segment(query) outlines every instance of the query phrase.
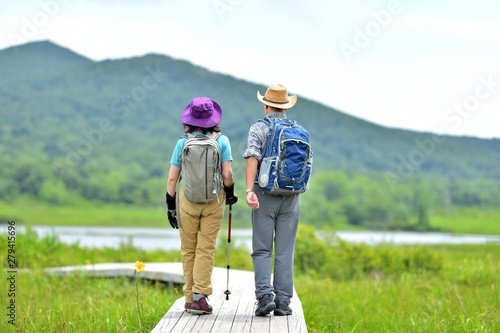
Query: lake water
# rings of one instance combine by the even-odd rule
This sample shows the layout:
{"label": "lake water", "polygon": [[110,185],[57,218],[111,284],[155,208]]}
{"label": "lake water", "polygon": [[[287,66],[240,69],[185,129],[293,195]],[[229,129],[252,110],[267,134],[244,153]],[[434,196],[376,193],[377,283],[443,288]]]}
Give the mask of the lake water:
{"label": "lake water", "polygon": [[[171,250],[180,250],[180,241],[178,231],[170,228],[106,227],[66,226],[33,226],[32,228],[41,236],[53,234],[58,236],[61,241],[68,244],[75,243],[87,247],[117,247],[122,243],[130,243],[136,247],[148,250],[156,249]],[[372,245],[381,243],[402,244],[473,244],[500,243],[500,235],[475,235],[440,233],[392,232],[362,231],[337,231],[336,236],[349,242],[358,243],[366,243]],[[252,233],[250,229],[233,229],[231,235],[231,246],[243,246],[250,250]],[[219,241],[227,242],[227,230],[221,229]],[[23,227],[18,225],[17,232],[24,232]]]}

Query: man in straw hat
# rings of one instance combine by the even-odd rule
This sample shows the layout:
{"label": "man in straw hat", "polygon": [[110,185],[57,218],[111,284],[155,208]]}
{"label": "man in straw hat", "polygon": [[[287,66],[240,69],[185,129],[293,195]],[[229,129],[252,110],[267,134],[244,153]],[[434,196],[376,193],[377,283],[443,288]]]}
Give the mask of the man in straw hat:
{"label": "man in straw hat", "polygon": [[[196,314],[212,314],[212,307],[207,301],[207,296],[212,295],[212,285],[211,281],[217,237],[221,226],[225,205],[235,204],[238,198],[234,192],[233,172],[231,167],[232,157],[230,142],[226,136],[222,134],[215,139],[220,149],[221,173],[224,190],[217,194],[216,198],[209,202],[204,203],[192,202],[188,199],[182,186],[177,194],[177,184],[182,170],[182,153],[187,137],[178,140],[173,151],[170,163],[171,164],[168,176],[166,199],[168,214],[168,219],[172,227],[179,230],[180,235],[184,280],[183,290],[186,302],[185,307],[186,311]],[[222,109],[216,102],[207,97],[195,97],[184,110],[181,117],[185,133],[197,134],[202,133],[208,136],[213,132],[220,132],[219,122],[222,118]],[[181,224],[177,220],[177,213],[179,214]]]}
{"label": "man in straw hat", "polygon": [[[258,121],[249,128],[247,148],[243,155],[246,160],[246,202],[252,210],[252,255],[255,279],[255,292],[258,303],[255,316],[265,316],[274,311],[274,315],[292,315],[292,310],[289,306],[294,287],[293,276],[293,257],[300,212],[299,195],[285,196],[277,196],[266,193],[257,185],[255,185],[259,167],[265,152],[266,137],[269,131],[269,125],[263,121]],[[297,101],[297,96],[289,96],[285,86],[278,84],[271,84],[263,97],[258,91],[257,98],[263,105],[265,117],[271,121],[278,118],[287,118],[286,111],[294,106]],[[275,247],[274,278],[271,284],[273,240]]]}

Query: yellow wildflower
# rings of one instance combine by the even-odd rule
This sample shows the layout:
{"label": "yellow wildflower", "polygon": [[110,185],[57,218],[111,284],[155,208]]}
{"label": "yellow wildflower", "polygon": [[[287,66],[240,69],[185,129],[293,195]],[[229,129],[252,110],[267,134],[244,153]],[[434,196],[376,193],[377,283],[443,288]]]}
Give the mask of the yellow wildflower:
{"label": "yellow wildflower", "polygon": [[143,262],[136,261],[135,265],[136,269],[135,271],[137,272],[144,271],[145,265]]}

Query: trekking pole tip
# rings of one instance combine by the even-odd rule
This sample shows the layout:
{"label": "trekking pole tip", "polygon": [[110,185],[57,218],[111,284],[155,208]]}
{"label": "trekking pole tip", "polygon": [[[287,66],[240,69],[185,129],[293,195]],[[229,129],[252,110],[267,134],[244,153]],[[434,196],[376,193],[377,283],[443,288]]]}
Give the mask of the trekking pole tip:
{"label": "trekking pole tip", "polygon": [[226,296],[226,300],[229,300],[229,295],[232,293],[228,290],[227,289],[224,293]]}

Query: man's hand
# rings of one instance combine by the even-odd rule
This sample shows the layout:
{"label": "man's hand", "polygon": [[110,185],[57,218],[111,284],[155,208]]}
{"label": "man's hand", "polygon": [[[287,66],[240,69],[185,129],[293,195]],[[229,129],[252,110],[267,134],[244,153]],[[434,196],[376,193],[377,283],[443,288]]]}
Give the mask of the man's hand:
{"label": "man's hand", "polygon": [[249,207],[253,210],[255,210],[259,208],[260,206],[258,198],[256,194],[251,190],[249,190],[248,192],[247,190],[246,201]]}
{"label": "man's hand", "polygon": [[176,202],[175,198],[176,194],[174,192],[174,196],[170,196],[168,192],[166,194],[167,214],[168,219],[170,224],[172,228],[176,229],[180,228],[178,226],[176,215]]}

